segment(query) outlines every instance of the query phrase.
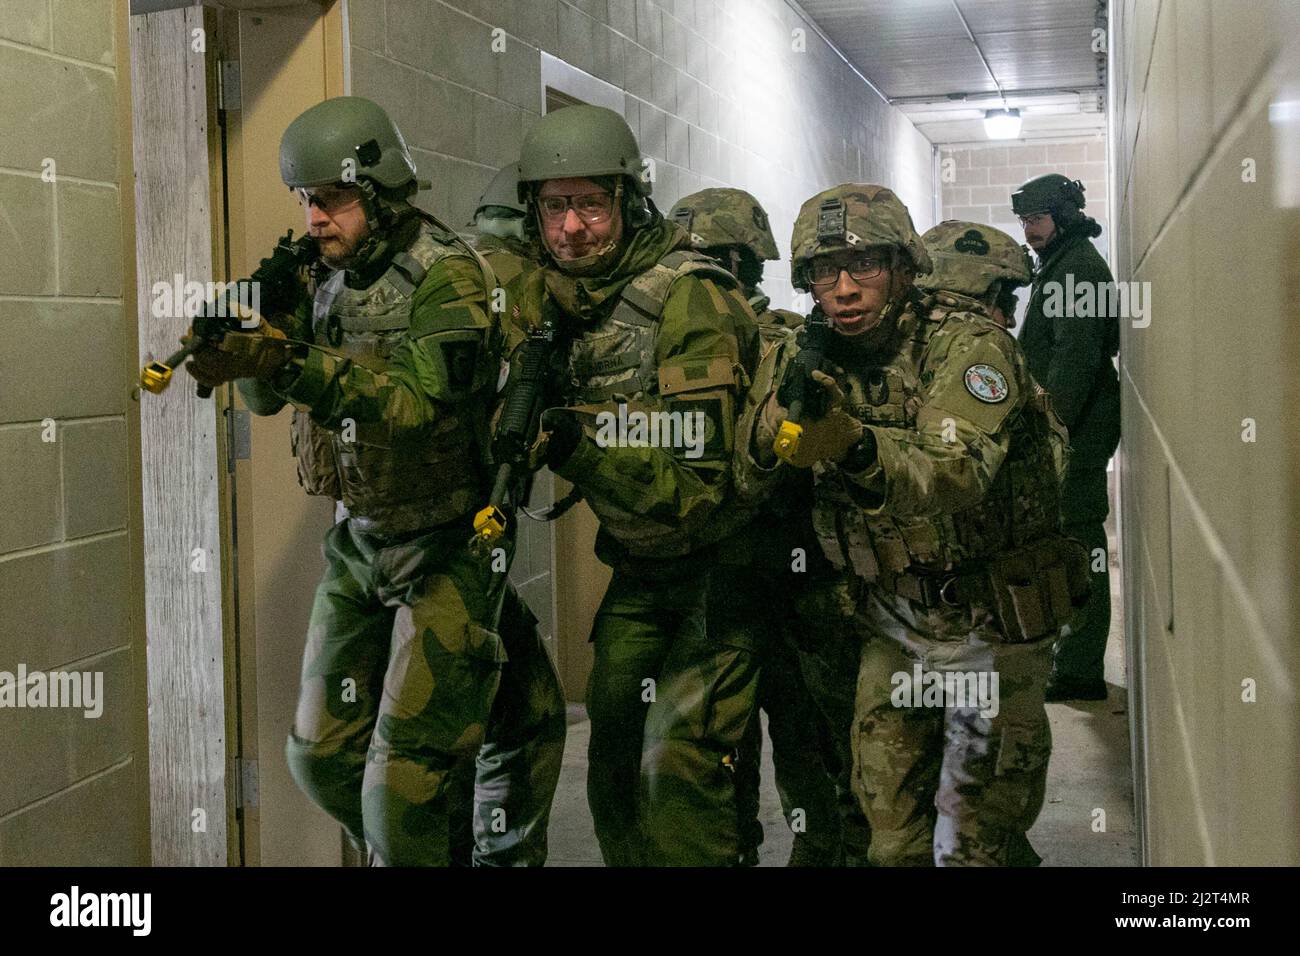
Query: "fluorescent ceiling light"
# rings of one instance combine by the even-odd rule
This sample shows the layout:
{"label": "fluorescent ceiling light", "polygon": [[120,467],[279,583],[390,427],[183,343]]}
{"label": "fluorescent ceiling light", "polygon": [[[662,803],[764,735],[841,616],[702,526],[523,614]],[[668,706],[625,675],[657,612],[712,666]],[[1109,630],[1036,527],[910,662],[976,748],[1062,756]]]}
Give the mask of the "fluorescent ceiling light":
{"label": "fluorescent ceiling light", "polygon": [[1018,137],[1021,129],[1021,119],[1019,109],[992,109],[985,112],[984,125],[987,136],[991,139],[1014,139]]}

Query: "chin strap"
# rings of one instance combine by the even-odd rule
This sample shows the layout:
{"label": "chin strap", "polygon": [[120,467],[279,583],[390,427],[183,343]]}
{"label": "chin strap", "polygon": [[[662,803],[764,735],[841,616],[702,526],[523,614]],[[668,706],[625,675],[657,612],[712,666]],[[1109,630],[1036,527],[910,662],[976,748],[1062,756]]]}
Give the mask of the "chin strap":
{"label": "chin strap", "polygon": [[619,242],[611,241],[595,253],[575,259],[565,260],[559,260],[548,250],[557,268],[565,274],[578,276],[599,274],[612,264],[612,257],[616,255],[618,251]]}

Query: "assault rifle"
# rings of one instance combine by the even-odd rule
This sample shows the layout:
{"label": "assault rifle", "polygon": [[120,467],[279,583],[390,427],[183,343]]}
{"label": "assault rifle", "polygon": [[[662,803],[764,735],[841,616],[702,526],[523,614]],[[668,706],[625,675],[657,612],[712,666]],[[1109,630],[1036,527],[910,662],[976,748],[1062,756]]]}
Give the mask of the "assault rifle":
{"label": "assault rifle", "polygon": [[529,448],[537,434],[545,401],[545,389],[555,351],[560,341],[554,321],[546,318],[541,325],[532,329],[523,345],[517,373],[511,373],[504,407],[492,443],[492,453],[496,471],[488,504],[476,514],[473,524],[474,534],[472,545],[478,550],[487,551],[503,536],[514,518],[513,511],[519,503],[510,501],[513,479],[528,468]]}
{"label": "assault rifle", "polygon": [[[226,284],[193,320],[190,333],[182,348],[162,360],[151,361],[141,369],[140,386],[149,392],[159,394],[166,390],[176,369],[196,352],[219,344],[227,332],[241,330],[239,288],[250,285],[257,290],[260,310],[264,314],[294,310],[300,287],[297,273],[314,262],[319,254],[315,239],[306,234],[294,240],[290,229],[279,241],[269,257],[263,259],[248,279]],[[209,397],[213,389],[200,384],[195,391],[200,399]]]}
{"label": "assault rifle", "polygon": [[779,459],[789,461],[796,452],[803,432],[802,423],[809,418],[817,418],[827,412],[827,394],[825,389],[814,380],[812,372],[821,370],[832,333],[830,322],[818,309],[805,320],[802,345],[788,368],[777,394],[777,402],[789,411],[787,417],[781,424],[773,444],[773,451]]}

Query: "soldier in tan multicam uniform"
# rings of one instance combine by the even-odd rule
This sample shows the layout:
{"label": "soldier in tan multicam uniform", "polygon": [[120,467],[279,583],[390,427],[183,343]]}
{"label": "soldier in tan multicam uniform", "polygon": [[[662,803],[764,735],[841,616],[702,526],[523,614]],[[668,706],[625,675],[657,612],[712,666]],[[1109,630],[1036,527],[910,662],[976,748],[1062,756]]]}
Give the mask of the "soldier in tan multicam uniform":
{"label": "soldier in tan multicam uniform", "polygon": [[307,207],[308,224],[329,271],[293,315],[274,316],[253,332],[231,332],[187,366],[196,379],[211,386],[235,379],[252,411],[269,415],[292,403],[299,476],[307,492],[339,500],[346,515],[325,537],[326,570],[312,609],[296,718],[286,746],[289,768],[300,787],[382,865],[537,864],[545,860],[547,823],[563,750],[564,709],[557,678],[530,616],[506,583],[505,568],[476,560],[466,550],[474,509],[486,493],[486,431],[499,368],[501,338],[497,316],[487,308],[487,292],[496,285],[489,267],[444,225],[408,203],[418,184],[401,132],[375,103],[342,96],[314,106],[290,124],[281,142],[281,174]]}
{"label": "soldier in tan multicam uniform", "polygon": [[[788,487],[780,497],[769,498],[748,526],[736,535],[720,555],[710,584],[708,627],[715,636],[735,631],[757,642],[760,671],[758,704],[767,715],[777,789],[786,821],[795,834],[787,866],[829,866],[840,861],[840,825],[836,794],[827,763],[833,760],[831,730],[806,688],[795,646],[808,634],[795,615],[795,604],[808,579],[828,571],[810,522],[811,474],[802,488]],[[759,290],[764,262],[780,258],[765,211],[750,193],[734,188],[709,188],[680,199],[667,216],[686,230],[693,247],[716,259],[739,279],[757,319],[765,353],[804,321],[797,313],[769,308],[770,299]],[[745,864],[756,864],[763,833],[758,819],[761,740],[760,722],[755,720],[737,763],[736,774],[742,801]]]}
{"label": "soldier in tan multicam uniform", "polygon": [[954,308],[984,312],[997,326],[1008,330],[1016,327],[1016,290],[1030,283],[1032,276],[1032,263],[1027,250],[1006,233],[985,224],[959,220],[945,220],[925,233],[921,238],[933,265],[932,272],[916,279],[916,286],[924,291],[944,293]]}
{"label": "soldier in tan multicam uniform", "polygon": [[[789,423],[774,391],[752,420],[749,467],[772,481],[787,467],[815,469],[814,522],[828,559],[846,572],[845,587],[863,641],[853,728],[854,788],[872,827],[871,862],[880,865],[1007,865],[1041,807],[1051,737],[1042,702],[1055,634],[1087,587],[1081,550],[1058,533],[1058,460],[1061,438],[1014,340],[979,311],[958,308],[916,291],[912,279],[931,270],[931,261],[899,198],[881,186],[846,183],[806,201],[795,223],[791,252],[797,286],[810,290],[833,331],[824,367],[812,376],[828,398],[825,415]],[[938,680],[951,692],[928,695]]]}

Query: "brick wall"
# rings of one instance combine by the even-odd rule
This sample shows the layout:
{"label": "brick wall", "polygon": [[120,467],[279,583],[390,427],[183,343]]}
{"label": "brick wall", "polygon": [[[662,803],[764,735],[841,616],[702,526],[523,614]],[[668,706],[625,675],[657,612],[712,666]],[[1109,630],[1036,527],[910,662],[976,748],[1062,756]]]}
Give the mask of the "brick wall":
{"label": "brick wall", "polygon": [[142,662],[139,611],[141,580],[138,549],[138,427],[126,373],[135,357],[134,297],[129,242],[130,140],[121,109],[129,92],[125,0],[0,0],[0,202],[4,225],[0,234],[0,416],[0,672],[60,669],[103,672],[104,712],[97,720],[71,709],[0,709],[0,864],[134,864],[148,861]]}

